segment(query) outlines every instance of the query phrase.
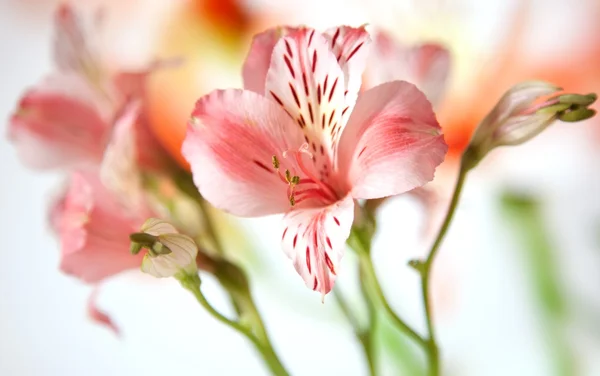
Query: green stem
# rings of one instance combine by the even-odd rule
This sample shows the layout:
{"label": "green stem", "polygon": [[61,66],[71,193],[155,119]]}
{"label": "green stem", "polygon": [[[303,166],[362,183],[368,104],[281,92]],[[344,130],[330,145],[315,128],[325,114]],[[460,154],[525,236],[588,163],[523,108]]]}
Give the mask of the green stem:
{"label": "green stem", "polygon": [[217,252],[222,255],[224,254],[224,248],[222,242],[221,242],[216,230],[213,219],[211,215],[210,210],[206,201],[202,198],[198,199],[198,203],[203,214],[205,224],[205,228],[208,234],[211,238],[215,247]]}
{"label": "green stem", "polygon": [[359,267],[359,276],[361,284],[360,288],[363,296],[367,304],[369,323],[368,330],[362,334],[362,341],[363,341],[370,371],[372,376],[376,376],[377,372],[376,360],[375,356],[376,334],[378,318],[377,312],[376,303],[368,293],[365,282],[364,284],[365,275]]}
{"label": "green stem", "polygon": [[363,275],[363,282],[371,292],[377,298],[394,325],[423,347],[427,346],[426,340],[422,337],[399,317],[394,311],[389,304],[378,281],[370,255],[368,244],[354,231],[351,235],[354,241],[352,243],[359,257],[361,272]]}
{"label": "green stem", "polygon": [[269,358],[274,362],[269,366],[272,370],[276,369],[280,372],[275,374],[287,375],[287,372],[282,364],[279,360],[266,329],[264,322],[254,302],[249,295],[247,302],[248,314],[251,315],[251,320],[254,325],[256,330],[256,334],[262,343],[265,351],[269,354]]}
{"label": "green stem", "polygon": [[454,216],[467,173],[474,165],[471,159],[471,154],[468,149],[463,156],[459,172],[449,206],[446,215],[436,238],[430,250],[426,259],[420,267],[421,277],[421,286],[422,296],[426,320],[428,335],[426,342],[426,346],[430,369],[430,376],[436,376],[440,374],[440,363],[438,346],[436,340],[431,307],[430,284],[430,278],[433,262],[437,254]]}
{"label": "green stem", "polygon": [[376,365],[373,348],[374,343],[373,342],[376,323],[371,302],[367,298],[367,302],[369,309],[369,328],[366,330],[362,329],[358,320],[354,315],[339,288],[334,288],[333,295],[337,302],[342,312],[354,330],[355,335],[362,347],[367,363],[369,370],[369,375],[373,376],[377,375]]}
{"label": "green stem", "polygon": [[191,174],[184,170],[179,170],[174,175],[173,179],[179,189],[197,202],[203,215],[203,218],[205,222],[206,230],[211,238],[218,254],[224,254],[224,248],[219,238],[212,218],[210,214],[210,209],[207,202],[200,194],[193,181]]}
{"label": "green stem", "polygon": [[[224,316],[219,312],[207,301],[200,288],[200,278],[196,275],[188,275],[180,279],[181,285],[193,294],[197,300],[214,318],[242,334],[249,340],[260,353],[273,375],[278,376],[290,376],[279,360],[266,336],[262,336],[258,337],[253,334],[250,328],[245,327],[238,322],[232,320]],[[263,331],[264,334],[264,326]]]}

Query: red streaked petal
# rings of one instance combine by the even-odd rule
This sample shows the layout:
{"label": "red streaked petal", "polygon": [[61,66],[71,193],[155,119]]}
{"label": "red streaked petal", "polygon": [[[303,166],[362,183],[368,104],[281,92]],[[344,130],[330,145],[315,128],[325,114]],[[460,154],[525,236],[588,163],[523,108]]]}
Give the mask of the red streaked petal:
{"label": "red streaked petal", "polygon": [[338,162],[340,173],[347,177],[353,198],[372,199],[399,194],[420,186],[433,179],[435,169],[444,159],[447,149],[441,131],[430,104],[423,93],[413,85],[403,81],[394,81],[376,87],[362,94],[359,98],[340,142]]}
{"label": "red streaked petal", "polygon": [[340,26],[328,30],[324,33],[336,58],[344,73],[344,77],[346,94],[346,106],[350,107],[346,113],[344,119],[347,120],[358,95],[362,82],[362,75],[366,65],[369,52],[371,39],[369,34],[364,27],[355,28],[347,26]]}
{"label": "red streaked petal", "polygon": [[346,106],[344,97],[345,85],[343,73],[325,38],[313,29],[305,28],[293,32],[279,40],[274,48],[270,67],[267,76],[265,95],[283,107],[295,122],[297,128],[302,130],[314,156],[313,160],[318,170],[329,171],[334,147],[345,124],[341,121],[343,112]]}
{"label": "red streaked petal", "polygon": [[196,185],[203,196],[216,207],[239,216],[259,216],[285,212],[290,206],[287,191],[288,185],[281,181],[272,164],[272,157],[277,156],[280,162],[282,171],[285,171],[289,159],[283,157],[284,151],[295,150],[303,143],[302,133],[292,122],[285,112],[275,103],[260,95],[250,91],[232,89],[215,91],[199,100],[192,115],[182,150],[184,156],[191,166]]}
{"label": "red streaked petal", "polygon": [[332,290],[345,249],[345,243],[350,233],[354,214],[354,204],[353,199],[349,196],[344,199],[324,208],[293,210],[287,213],[283,218],[284,232],[282,240],[282,246],[285,253],[292,261],[296,270],[304,280],[307,287],[320,292],[323,296]]}

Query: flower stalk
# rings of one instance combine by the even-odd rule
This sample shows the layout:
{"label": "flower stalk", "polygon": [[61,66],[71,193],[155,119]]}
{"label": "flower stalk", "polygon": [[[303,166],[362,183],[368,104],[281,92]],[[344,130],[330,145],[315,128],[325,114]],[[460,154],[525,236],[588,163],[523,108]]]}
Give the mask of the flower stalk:
{"label": "flower stalk", "polygon": [[467,174],[474,165],[470,157],[471,152],[465,152],[462,158],[459,173],[455,185],[450,203],[445,217],[437,236],[424,262],[418,261],[411,261],[411,266],[415,267],[419,272],[421,277],[421,289],[425,316],[428,335],[426,342],[427,353],[431,376],[436,376],[440,374],[440,358],[438,346],[436,339],[431,306],[430,282],[433,263],[439,249],[453,219]]}
{"label": "flower stalk", "polygon": [[249,296],[248,298],[253,308],[252,316],[253,316],[252,324],[258,324],[256,329],[248,325],[244,325],[240,322],[229,319],[216,310],[208,301],[200,289],[201,281],[198,275],[183,275],[178,278],[182,286],[193,294],[202,307],[217,320],[235,330],[244,336],[254,345],[255,349],[259,352],[272,374],[276,376],[288,376],[288,373],[276,354],[268,337],[261,318]]}
{"label": "flower stalk", "polygon": [[426,340],[413,329],[403,320],[396,314],[389,304],[379,283],[370,255],[370,241],[359,231],[354,228],[348,242],[358,255],[361,275],[361,281],[366,292],[365,296],[371,299],[371,304],[381,306],[397,328],[410,337],[417,343],[423,346],[427,344]]}

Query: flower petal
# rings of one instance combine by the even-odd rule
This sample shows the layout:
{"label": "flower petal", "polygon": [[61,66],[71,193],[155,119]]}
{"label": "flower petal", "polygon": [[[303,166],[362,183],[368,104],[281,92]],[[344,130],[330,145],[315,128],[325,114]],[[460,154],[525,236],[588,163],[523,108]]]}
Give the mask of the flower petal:
{"label": "flower petal", "polygon": [[98,308],[97,301],[98,287],[95,287],[91,295],[88,300],[87,310],[90,319],[97,323],[106,327],[119,337],[121,332],[112,319],[104,312]]}
{"label": "flower petal", "polygon": [[354,203],[351,196],[347,196],[346,198],[334,204],[324,208],[293,210],[286,214],[283,219],[284,229],[282,239],[282,246],[285,253],[293,262],[295,269],[305,281],[306,286],[316,291],[320,291],[323,296],[332,290],[341,260],[345,250],[345,243],[350,233],[354,215]]}
{"label": "flower petal", "polygon": [[196,243],[187,235],[175,233],[159,235],[159,241],[173,252],[163,257],[169,258],[177,266],[184,267],[191,263],[195,265],[195,261],[198,251]]}
{"label": "flower petal", "polygon": [[167,233],[169,234],[159,235],[159,241],[172,252],[165,255],[152,256],[146,253],[142,262],[141,269],[144,273],[150,274],[158,278],[172,277],[181,272],[188,273],[197,273],[196,258],[198,251],[196,244],[189,236],[176,233]]}
{"label": "flower petal", "polygon": [[148,218],[141,227],[141,231],[155,236],[172,233],[178,233],[177,229],[171,224],[161,219],[153,218]]}
{"label": "flower petal", "polygon": [[143,222],[145,213],[134,213],[123,208],[110,192],[105,189],[97,176],[86,173],[74,173],[71,177],[69,188],[65,196],[52,211],[53,228],[57,230],[61,244],[61,270],[66,273],[77,277],[87,282],[93,283],[128,269],[135,268],[140,264],[140,257],[132,256],[129,252],[129,234],[138,230]]}
{"label": "flower petal", "polygon": [[345,116],[345,120],[349,116],[352,108],[357,98],[362,82],[362,75],[366,65],[369,54],[371,38],[364,26],[356,28],[345,26],[340,26],[327,30],[324,35],[332,47],[330,47],[336,58],[344,73],[344,78],[346,94],[346,105],[350,107]]}
{"label": "flower petal", "polygon": [[435,169],[444,159],[447,149],[438,123],[428,100],[414,85],[401,81],[394,81],[376,87],[362,94],[359,98],[340,141],[339,157],[338,161],[340,173],[347,176],[353,198],[372,199],[399,194],[420,186],[433,179]]}
{"label": "flower petal", "polygon": [[250,91],[233,90],[215,91],[199,100],[192,115],[182,150],[184,156],[191,166],[195,184],[203,196],[216,207],[239,216],[259,216],[285,212],[289,206],[287,191],[288,185],[282,182],[273,167],[272,157],[276,156],[281,160],[282,166],[286,162],[282,156],[283,152],[299,146],[303,141],[302,134],[282,109],[273,102],[262,96]]}
{"label": "flower petal", "polygon": [[274,47],[280,38],[298,30],[297,28],[285,27],[276,27],[267,30],[254,36],[250,49],[243,66],[242,73],[243,77],[244,89],[256,92],[264,95],[267,75],[271,62]]}
{"label": "flower petal", "polygon": [[315,163],[328,166],[336,143],[343,127],[342,116],[348,111],[345,99],[345,84],[343,72],[331,50],[328,42],[321,34],[312,29],[304,28],[296,31],[278,41],[274,49],[270,66],[267,76],[265,95],[279,104],[285,109],[305,135],[307,143],[312,146],[312,151],[315,156]]}
{"label": "flower petal", "polygon": [[394,80],[403,80],[415,84],[435,106],[440,103],[444,93],[450,68],[450,56],[449,51],[439,44],[427,43],[409,47],[394,40],[392,36],[384,32],[378,32],[374,39],[374,46],[365,76],[369,88]]}
{"label": "flower petal", "polygon": [[107,110],[81,79],[72,75],[56,75],[50,77],[39,86],[27,92],[20,102],[17,111],[10,119],[9,138],[16,144],[19,155],[27,165],[40,169],[74,167],[98,164],[101,160],[111,127],[107,121]]}
{"label": "flower petal", "polygon": [[436,107],[441,101],[445,92],[450,67],[450,52],[440,45],[430,43],[412,47],[409,52],[409,63],[414,71],[414,83]]}
{"label": "flower petal", "polygon": [[[65,3],[60,5],[56,13],[55,18],[54,59],[59,69],[64,72],[76,72],[89,79],[90,82],[98,83],[103,74],[100,59],[97,53],[97,47],[91,39],[93,33],[86,33],[82,21],[71,6]],[[100,20],[98,16],[96,20]]]}
{"label": "flower petal", "polygon": [[139,210],[144,204],[144,195],[142,177],[137,161],[137,150],[135,128],[138,117],[140,113],[140,102],[133,102],[128,105],[115,123],[112,138],[105,151],[103,160],[100,167],[100,175],[103,185],[113,192],[122,202],[133,210]]}

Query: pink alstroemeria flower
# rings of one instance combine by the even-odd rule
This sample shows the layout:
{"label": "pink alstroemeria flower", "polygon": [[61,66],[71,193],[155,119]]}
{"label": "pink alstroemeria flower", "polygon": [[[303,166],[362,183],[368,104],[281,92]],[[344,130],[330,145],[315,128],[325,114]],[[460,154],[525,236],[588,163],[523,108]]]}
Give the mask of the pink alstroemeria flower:
{"label": "pink alstroemeria flower", "polygon": [[[16,146],[18,153],[25,164],[33,168],[44,169],[58,168],[75,169],[94,169],[101,163],[106,148],[111,140],[114,127],[121,113],[130,101],[143,100],[147,77],[156,70],[173,65],[172,61],[157,61],[138,71],[127,71],[117,70],[106,60],[98,42],[94,40],[100,33],[102,12],[97,12],[92,30],[86,30],[81,19],[69,5],[63,3],[56,12],[55,19],[54,57],[56,68],[42,83],[27,91],[10,120],[8,136]],[[161,168],[165,158],[160,146],[151,133],[145,121],[140,121],[134,130],[138,135],[137,139],[145,147],[138,148],[140,164],[153,168]]]}
{"label": "pink alstroemeria flower", "polygon": [[338,27],[322,34],[308,28],[270,30],[256,36],[244,68],[245,89],[219,90],[199,99],[193,112],[182,151],[191,166],[195,182],[202,195],[215,206],[235,215],[249,217],[283,213],[282,246],[308,287],[326,294],[332,289],[353,221],[355,199],[370,199],[399,194],[421,185],[433,178],[435,169],[443,160],[447,149],[430,103],[414,85],[399,81],[389,82],[358,95],[363,70],[368,54],[369,34],[362,28]]}
{"label": "pink alstroemeria flower", "polygon": [[439,44],[431,43],[425,43],[408,46],[397,41],[390,35],[383,31],[378,31],[374,37],[373,49],[365,71],[365,83],[368,88],[394,80],[403,80],[413,83],[422,91],[435,107],[440,104],[444,96],[450,70],[450,54],[448,50]]}
{"label": "pink alstroemeria flower", "polygon": [[129,234],[138,230],[148,216],[154,214],[148,210],[135,211],[123,205],[122,200],[103,185],[97,173],[89,172],[75,172],[71,174],[67,190],[62,198],[56,202],[51,211],[50,220],[53,228],[59,237],[61,245],[60,270],[96,287],[88,302],[88,314],[91,319],[119,334],[119,329],[112,321],[109,315],[100,310],[96,303],[97,285],[105,279],[124,271],[141,267],[142,255],[133,256],[129,252]]}
{"label": "pink alstroemeria flower", "polygon": [[62,167],[70,168],[96,165],[101,161],[105,146],[109,139],[116,102],[111,93],[94,44],[89,41],[90,36],[85,33],[79,19],[69,5],[63,4],[58,9],[55,16],[54,58],[57,70],[42,81],[42,83],[27,91],[10,120],[8,137],[16,144],[18,152],[25,164],[31,167],[42,169]]}

